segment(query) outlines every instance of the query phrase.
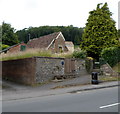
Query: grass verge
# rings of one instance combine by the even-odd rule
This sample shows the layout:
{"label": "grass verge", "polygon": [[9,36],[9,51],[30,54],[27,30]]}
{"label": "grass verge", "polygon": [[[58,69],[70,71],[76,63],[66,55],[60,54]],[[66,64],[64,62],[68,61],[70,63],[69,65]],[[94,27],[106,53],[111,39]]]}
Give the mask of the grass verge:
{"label": "grass verge", "polygon": [[113,68],[113,70],[119,73],[120,73],[120,62],[116,64]]}
{"label": "grass verge", "polygon": [[116,76],[100,76],[99,79],[101,81],[106,81],[104,82],[109,81],[120,81],[120,77]]}
{"label": "grass verge", "polygon": [[65,88],[71,87],[82,86],[89,85],[91,83],[88,83],[84,84],[72,84],[62,85],[51,88],[52,89]]}

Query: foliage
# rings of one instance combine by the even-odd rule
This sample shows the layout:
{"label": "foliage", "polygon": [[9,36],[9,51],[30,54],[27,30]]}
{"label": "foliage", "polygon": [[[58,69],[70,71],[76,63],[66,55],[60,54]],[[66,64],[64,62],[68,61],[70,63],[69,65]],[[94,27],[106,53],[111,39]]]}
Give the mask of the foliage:
{"label": "foliage", "polygon": [[99,80],[103,82],[114,81],[120,81],[120,77],[115,76],[111,77],[113,76],[101,76],[100,75]]}
{"label": "foliage", "polygon": [[30,49],[28,50],[14,53],[11,53],[3,54],[0,59],[4,61],[5,60],[11,60],[20,59],[32,57],[36,56],[47,57],[52,57],[52,53],[50,51],[37,49]]}
{"label": "foliage", "polygon": [[91,57],[87,57],[88,60],[93,60],[93,58]]}
{"label": "foliage", "polygon": [[15,32],[15,29],[11,27],[11,25],[3,22],[2,25],[2,43],[8,45],[12,46],[13,45],[18,43],[18,37]]}
{"label": "foliage", "polygon": [[1,44],[0,45],[0,50],[3,50],[9,47],[9,45]]}
{"label": "foliage", "polygon": [[52,57],[65,58],[72,58],[73,56],[73,54],[71,53],[61,53],[59,54],[55,53],[57,54],[52,54]]}
{"label": "foliage", "polygon": [[12,53],[2,54],[1,58],[0,59],[4,61],[5,60],[9,60],[20,59],[32,57],[38,56],[43,57],[52,57],[67,58],[72,58],[73,57],[72,53],[65,53],[53,54],[51,51],[47,50],[33,49],[28,49],[25,51],[16,52]]}
{"label": "foliage", "polygon": [[118,36],[120,39],[120,28],[118,31]]}
{"label": "foliage", "polygon": [[85,59],[86,57],[86,53],[84,51],[80,52],[75,53],[77,54],[69,52],[67,53],[57,53],[53,54],[51,51],[47,50],[33,49],[26,49],[28,50],[17,52],[4,54],[3,53],[0,59],[4,61],[5,60],[10,60],[19,59],[33,57],[37,56],[44,57],[50,57],[65,58],[76,58]]}
{"label": "foliage", "polygon": [[109,66],[113,66],[112,67],[118,63],[119,61],[120,63],[120,46],[116,47],[112,47],[106,48],[102,50],[101,55],[106,61],[107,62],[111,65]]}
{"label": "foliage", "polygon": [[75,58],[79,58],[83,59],[86,58],[86,51],[74,51],[73,54],[74,59]]}
{"label": "foliage", "polygon": [[80,46],[78,45],[74,45],[75,50],[76,49],[80,48]]}
{"label": "foliage", "polygon": [[113,68],[113,70],[119,73],[120,73],[120,62],[116,64]]}
{"label": "foliage", "polygon": [[85,63],[87,72],[90,73],[92,72],[93,66],[93,58],[91,57],[87,57]]}
{"label": "foliage", "polygon": [[104,58],[100,57],[102,58],[99,58],[100,66],[101,66],[107,63],[107,62]]}
{"label": "foliage", "polygon": [[38,37],[50,34],[54,32],[58,32],[61,31],[66,40],[67,41],[71,41],[75,44],[80,45],[80,43],[82,39],[83,28],[74,27],[71,25],[69,26],[47,26],[33,27],[25,28],[22,30],[20,30],[16,32],[18,36],[20,41],[25,41],[23,42],[27,43],[29,39],[38,38]]}
{"label": "foliage", "polygon": [[115,21],[111,18],[112,14],[109,10],[107,3],[104,4],[104,5],[100,7],[101,4],[98,4],[96,9],[92,11],[89,12],[90,14],[87,21],[86,26],[84,30],[83,37],[82,35],[82,40],[83,40],[80,46],[81,48],[82,49],[87,51],[87,56],[90,56],[94,58],[98,59],[102,50],[103,49],[107,47],[118,45],[118,36],[117,31],[115,25]]}

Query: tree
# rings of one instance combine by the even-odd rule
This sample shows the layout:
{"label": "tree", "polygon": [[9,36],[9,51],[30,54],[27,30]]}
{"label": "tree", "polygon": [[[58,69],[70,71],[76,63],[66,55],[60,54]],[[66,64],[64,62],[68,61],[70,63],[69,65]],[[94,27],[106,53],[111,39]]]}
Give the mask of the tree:
{"label": "tree", "polygon": [[2,25],[2,43],[8,45],[12,46],[13,45],[18,43],[19,41],[18,42],[18,37],[15,32],[15,29],[11,27],[11,25],[3,22]]}
{"label": "tree", "polygon": [[120,28],[118,31],[118,36],[120,39]]}
{"label": "tree", "polygon": [[83,37],[82,35],[82,40],[83,40],[80,46],[82,49],[87,51],[87,56],[90,56],[96,59],[98,59],[102,50],[103,49],[107,47],[111,47],[117,45],[118,43],[118,36],[117,31],[115,25],[115,21],[111,18],[112,14],[109,10],[107,3],[106,3],[101,7],[99,6],[102,4],[98,4],[96,9],[92,11],[89,12],[90,15],[89,16],[87,21],[86,26],[84,30]]}
{"label": "tree", "polygon": [[66,40],[67,41],[71,41],[76,45],[80,45],[80,43],[82,39],[83,28],[74,27],[71,25],[69,26],[48,26],[32,27],[26,28],[22,30],[20,30],[16,32],[20,41],[25,41],[23,42],[27,43],[29,39],[29,33],[30,35],[30,39],[37,38],[41,36],[47,35],[53,33],[53,32],[57,32],[61,31]]}

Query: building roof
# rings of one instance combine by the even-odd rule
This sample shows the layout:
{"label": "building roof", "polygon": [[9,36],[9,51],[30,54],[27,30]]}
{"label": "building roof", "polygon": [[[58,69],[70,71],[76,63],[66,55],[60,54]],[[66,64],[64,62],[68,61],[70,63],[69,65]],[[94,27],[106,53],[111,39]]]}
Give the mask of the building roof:
{"label": "building roof", "polygon": [[56,39],[61,32],[57,32],[47,35],[39,37],[40,38],[35,38],[31,40],[27,43],[27,46],[31,48],[46,48],[51,44],[54,39]]}
{"label": "building roof", "polygon": [[65,45],[70,47],[75,45],[73,43],[72,41],[71,41],[65,41]]}
{"label": "building roof", "polygon": [[5,52],[6,52],[10,49],[19,45],[24,44],[25,46],[25,43],[24,42],[20,42],[20,43],[13,45],[5,49],[0,51],[0,53]]}

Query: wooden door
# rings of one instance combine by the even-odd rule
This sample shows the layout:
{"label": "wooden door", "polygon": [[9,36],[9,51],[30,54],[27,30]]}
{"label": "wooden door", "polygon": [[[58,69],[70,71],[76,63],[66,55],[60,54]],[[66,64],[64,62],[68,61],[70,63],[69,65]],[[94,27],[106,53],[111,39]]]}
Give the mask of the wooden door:
{"label": "wooden door", "polygon": [[65,73],[69,74],[70,73],[74,73],[75,69],[75,60],[71,59],[65,59]]}

